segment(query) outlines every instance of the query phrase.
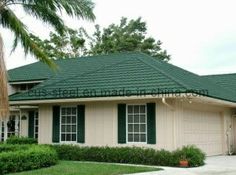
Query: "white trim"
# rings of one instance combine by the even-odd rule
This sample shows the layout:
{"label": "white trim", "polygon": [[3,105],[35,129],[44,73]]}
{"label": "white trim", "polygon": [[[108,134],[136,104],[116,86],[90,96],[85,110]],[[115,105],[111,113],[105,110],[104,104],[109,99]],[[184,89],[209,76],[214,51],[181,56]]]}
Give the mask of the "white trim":
{"label": "white trim", "polygon": [[4,141],[6,141],[8,137],[8,129],[7,124],[8,120],[6,118],[4,121]]}
{"label": "white trim", "polygon": [[[34,111],[34,134],[34,138],[37,139],[38,140],[39,130],[39,115],[38,111]],[[36,125],[36,117],[37,116],[37,118],[38,124]],[[36,127],[37,126],[38,130],[37,132],[36,132]],[[36,134],[37,133],[37,138],[36,137],[35,138]],[[37,114],[37,115],[36,115],[36,114]]]}
{"label": "white trim", "polygon": [[[66,144],[70,144],[77,143],[77,137],[78,133],[77,129],[78,125],[77,116],[78,114],[77,107],[73,105],[71,106],[66,105],[64,106],[60,106],[60,121],[59,119],[60,130],[59,137],[60,143]],[[62,108],[75,108],[76,110],[75,109],[76,113],[72,116],[75,116],[76,120],[75,124],[76,128],[76,130],[77,131],[73,132],[72,131],[68,133],[73,134],[75,133],[76,137],[76,140],[74,141],[63,141],[61,140],[62,130],[62,122],[61,124],[62,118]],[[62,133],[66,134],[69,132],[66,131]],[[70,124],[71,126],[72,124],[72,120]],[[66,116],[68,115],[63,115]]]}
{"label": "white trim", "polygon": [[[161,95],[159,96],[145,95],[147,96],[138,96],[134,95],[136,96],[124,97],[100,97],[86,98],[82,98],[64,99],[58,99],[40,100],[34,100],[16,101],[10,101],[10,105],[33,105],[44,104],[63,103],[70,103],[77,102],[75,103],[82,102],[87,102],[106,101],[116,101],[123,100],[121,101],[128,100],[133,100],[152,99],[161,99],[163,98]],[[195,99],[202,100],[206,102],[214,103],[215,104],[222,105],[230,107],[236,107],[236,102],[231,102],[224,100],[214,98],[210,97],[203,96],[199,97],[194,97],[190,96],[189,98],[185,97],[176,97],[176,95],[175,94],[171,94],[167,97],[164,98],[168,99],[191,99],[191,100]]]}
{"label": "white trim", "polygon": [[[129,144],[147,144],[147,108],[147,104],[143,103],[136,103],[132,104],[126,104],[126,143]],[[129,125],[128,120],[128,106],[136,106],[134,105],[141,106],[145,106],[145,130],[146,132],[144,133],[140,133],[139,131],[139,134],[145,134],[146,136],[146,141],[144,142],[129,142],[128,139],[129,132],[128,131],[128,123]],[[142,114],[144,114],[143,112]],[[140,124],[139,122],[138,124]],[[142,124],[144,124],[143,122]],[[140,113],[139,114],[140,116]],[[134,134],[134,131],[133,132]]]}
{"label": "white trim", "polygon": [[22,111],[20,109],[19,114],[19,136],[23,135],[22,134],[22,128],[21,121],[22,123],[21,119],[22,115]]}
{"label": "white trim", "polygon": [[41,83],[45,80],[37,80],[33,81],[20,81],[12,82],[8,82],[9,85],[14,85],[27,84],[40,83]]}
{"label": "white trim", "polygon": [[[62,99],[57,99],[39,100],[32,100],[14,101],[10,101],[10,105],[21,105],[26,104],[24,105],[37,104],[45,104],[62,103],[72,103],[77,102],[75,103],[82,102],[87,102],[104,101],[111,101],[124,100],[128,100],[145,99],[158,99],[158,97],[154,97],[150,95],[143,96],[139,96],[141,97],[134,95],[136,96],[124,97],[119,97],[121,96],[115,97],[100,97],[84,98],[80,98]],[[236,103],[235,104],[236,106]]]}
{"label": "white trim", "polygon": [[40,107],[36,106],[10,106],[10,111],[13,112],[17,112],[21,110],[22,109],[37,109]]}

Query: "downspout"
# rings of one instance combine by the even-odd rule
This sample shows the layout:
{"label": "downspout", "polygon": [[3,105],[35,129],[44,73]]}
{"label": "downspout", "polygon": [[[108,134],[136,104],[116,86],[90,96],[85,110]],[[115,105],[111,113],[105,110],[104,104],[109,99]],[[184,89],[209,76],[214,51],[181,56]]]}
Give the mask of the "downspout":
{"label": "downspout", "polygon": [[227,138],[228,154],[231,155],[233,154],[233,151],[231,149],[231,136],[230,138],[232,130],[232,125],[230,125],[227,130],[226,132]]}
{"label": "downspout", "polygon": [[231,118],[231,123],[227,130],[226,135],[227,135],[227,139],[228,153],[230,155],[231,155],[235,152],[232,150],[232,145],[234,144],[231,144],[232,132],[233,127],[232,127],[234,124],[234,117],[236,117],[236,115],[232,115]]}

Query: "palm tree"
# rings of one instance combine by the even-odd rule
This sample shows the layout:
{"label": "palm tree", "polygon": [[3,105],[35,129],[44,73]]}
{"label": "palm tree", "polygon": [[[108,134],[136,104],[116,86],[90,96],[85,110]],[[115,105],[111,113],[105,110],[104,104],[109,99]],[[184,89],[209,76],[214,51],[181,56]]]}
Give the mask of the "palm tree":
{"label": "palm tree", "polygon": [[[21,44],[24,50],[25,54],[31,54],[35,56],[39,60],[53,67],[53,63],[46,54],[45,55],[31,38],[30,34],[27,28],[21,20],[17,16],[11,8],[13,6],[22,7],[26,14],[30,15],[43,22],[49,24],[57,31],[61,34],[65,32],[65,26],[63,21],[57,13],[62,13],[66,12],[66,14],[72,17],[77,17],[82,19],[94,21],[95,17],[93,10],[94,4],[89,0],[0,0],[0,24],[3,28],[7,28],[13,32],[15,36],[13,47],[13,52],[19,42]],[[9,113],[7,89],[7,78],[4,59],[3,44],[2,38],[0,33],[0,119],[3,119],[7,117]]]}

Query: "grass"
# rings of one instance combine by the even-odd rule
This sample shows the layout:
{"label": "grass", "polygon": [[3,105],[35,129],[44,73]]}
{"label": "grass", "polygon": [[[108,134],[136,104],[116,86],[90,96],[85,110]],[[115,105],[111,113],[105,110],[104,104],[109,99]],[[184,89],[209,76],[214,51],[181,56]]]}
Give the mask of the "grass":
{"label": "grass", "polygon": [[30,171],[25,171],[25,172],[10,174],[13,175],[62,175],[60,174],[67,175],[112,175],[127,174],[152,171],[158,171],[162,169],[158,168],[155,168],[138,166],[114,165],[115,164],[102,163],[86,162],[66,161],[61,161],[56,165],[52,167],[46,168]]}

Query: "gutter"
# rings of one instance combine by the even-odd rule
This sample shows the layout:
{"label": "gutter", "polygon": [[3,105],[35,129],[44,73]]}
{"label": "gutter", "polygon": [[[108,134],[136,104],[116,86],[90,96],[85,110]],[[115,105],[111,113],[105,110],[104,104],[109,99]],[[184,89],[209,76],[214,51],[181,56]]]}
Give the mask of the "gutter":
{"label": "gutter", "polygon": [[127,96],[123,96],[103,97],[81,98],[53,99],[48,99],[28,100],[17,100],[9,101],[10,105],[31,105],[46,104],[65,103],[93,102],[102,101],[115,101],[132,100],[136,100],[155,99],[162,99],[163,104],[167,105],[172,109],[174,109],[171,105],[167,103],[165,99],[171,99],[169,98],[176,99],[182,99],[187,97],[191,97],[192,101],[198,101],[204,102],[204,101],[212,104],[228,106],[229,107],[236,107],[236,102],[232,102],[220,99],[213,98],[213,97],[202,96],[200,97],[196,95],[198,94],[188,94],[185,93],[181,94],[164,94],[150,95],[136,96],[138,95]]}

